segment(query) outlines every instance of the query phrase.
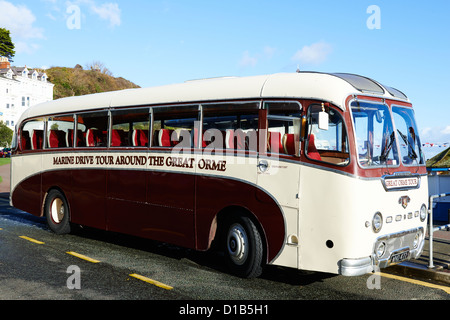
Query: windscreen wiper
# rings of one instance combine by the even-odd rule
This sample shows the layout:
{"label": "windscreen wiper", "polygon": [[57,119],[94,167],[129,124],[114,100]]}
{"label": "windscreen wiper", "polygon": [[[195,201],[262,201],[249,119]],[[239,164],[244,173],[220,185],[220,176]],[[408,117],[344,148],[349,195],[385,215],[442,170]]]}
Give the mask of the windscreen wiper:
{"label": "windscreen wiper", "polygon": [[384,148],[382,153],[380,157],[380,161],[386,161],[388,155],[392,147],[395,140],[395,134],[393,131],[390,136],[390,141],[388,145]]}
{"label": "windscreen wiper", "polygon": [[410,158],[414,160],[418,158],[418,157],[414,149],[410,143],[408,143],[406,135],[402,134],[402,132],[399,132],[401,131],[397,129],[398,132],[402,139],[408,147],[408,155]]}

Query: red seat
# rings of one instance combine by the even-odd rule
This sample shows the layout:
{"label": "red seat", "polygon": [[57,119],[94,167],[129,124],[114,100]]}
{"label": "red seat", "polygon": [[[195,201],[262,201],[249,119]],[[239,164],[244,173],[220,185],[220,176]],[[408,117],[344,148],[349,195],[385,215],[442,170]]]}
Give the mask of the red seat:
{"label": "red seat", "polygon": [[286,154],[292,155],[296,155],[295,141],[295,137],[294,134],[285,134],[283,137],[282,141],[283,149]]}
{"label": "red seat", "polygon": [[281,133],[277,132],[270,132],[269,130],[268,141],[268,150],[269,152],[280,153],[284,153],[284,149],[282,143],[281,137]]}
{"label": "red seat", "polygon": [[171,139],[172,130],[165,129],[161,129],[159,132],[158,141],[159,146],[162,147],[170,147],[172,146]]}
{"label": "red seat", "polygon": [[122,130],[113,129],[111,132],[111,146],[113,147],[117,147],[127,145],[127,143],[125,143],[127,133]]}
{"label": "red seat", "polygon": [[321,161],[322,160],[320,155],[316,147],[315,146],[315,137],[312,133],[308,138],[308,142],[307,155],[310,159]]}
{"label": "red seat", "polygon": [[31,148],[31,141],[29,131],[22,131],[21,140],[21,149],[22,151],[26,150],[30,150]]}
{"label": "red seat", "polygon": [[105,133],[100,131],[96,129],[88,129],[86,133],[86,146],[91,147],[105,146]]}
{"label": "red seat", "polygon": [[48,140],[49,148],[62,148],[66,147],[66,134],[64,131],[58,130],[50,130]]}
{"label": "red seat", "polygon": [[[66,145],[69,147],[73,147],[74,134],[74,130],[69,128],[66,137]],[[83,134],[82,130],[78,130],[77,133],[77,139],[76,146],[78,147],[85,146],[85,138]]]}
{"label": "red seat", "polygon": [[147,130],[137,129],[139,130],[134,130],[132,136],[132,140],[133,146],[148,146],[148,132]]}
{"label": "red seat", "polygon": [[234,146],[237,150],[245,150],[246,148],[246,134],[242,129],[238,129],[234,131],[234,136],[233,140]]}
{"label": "red seat", "polygon": [[234,130],[231,129],[227,129],[225,133],[225,148],[230,149],[234,149]]}
{"label": "red seat", "polygon": [[32,150],[38,150],[43,148],[43,130],[33,130],[32,136],[31,143]]}

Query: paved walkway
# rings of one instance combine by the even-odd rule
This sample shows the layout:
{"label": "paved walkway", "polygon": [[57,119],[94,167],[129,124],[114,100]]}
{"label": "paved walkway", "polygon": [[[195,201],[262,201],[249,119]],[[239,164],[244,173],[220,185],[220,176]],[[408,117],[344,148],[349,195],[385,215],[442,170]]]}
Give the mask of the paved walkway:
{"label": "paved walkway", "polygon": [[0,193],[7,192],[9,193],[10,191],[10,164],[8,164],[0,166],[0,176],[2,177],[2,181],[0,184]]}

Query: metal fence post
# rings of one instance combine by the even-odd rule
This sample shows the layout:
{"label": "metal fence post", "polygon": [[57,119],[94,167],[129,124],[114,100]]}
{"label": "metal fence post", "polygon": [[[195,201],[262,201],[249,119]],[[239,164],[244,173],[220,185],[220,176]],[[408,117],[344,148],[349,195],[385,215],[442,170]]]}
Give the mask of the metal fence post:
{"label": "metal fence post", "polygon": [[428,268],[434,268],[433,261],[433,202],[436,197],[439,197],[435,195],[434,195],[430,197],[429,204],[429,263]]}

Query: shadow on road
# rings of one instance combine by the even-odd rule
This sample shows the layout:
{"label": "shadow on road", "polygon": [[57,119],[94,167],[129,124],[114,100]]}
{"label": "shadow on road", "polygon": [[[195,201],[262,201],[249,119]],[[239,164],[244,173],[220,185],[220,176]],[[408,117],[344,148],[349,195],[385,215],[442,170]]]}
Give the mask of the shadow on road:
{"label": "shadow on road", "polygon": [[[187,260],[201,268],[205,268],[222,273],[228,273],[223,252],[213,249],[203,252],[177,246],[170,244],[118,233],[105,231],[92,228],[73,225],[71,234],[75,236],[129,248],[167,257],[176,260]],[[303,271],[294,269],[269,265],[265,267],[264,272],[259,278],[295,286],[300,286],[322,281],[337,275],[324,273]],[[9,205],[9,194],[4,193],[0,193],[0,217],[9,220],[40,228],[49,232],[45,218],[37,217],[23,211],[17,209]]]}

